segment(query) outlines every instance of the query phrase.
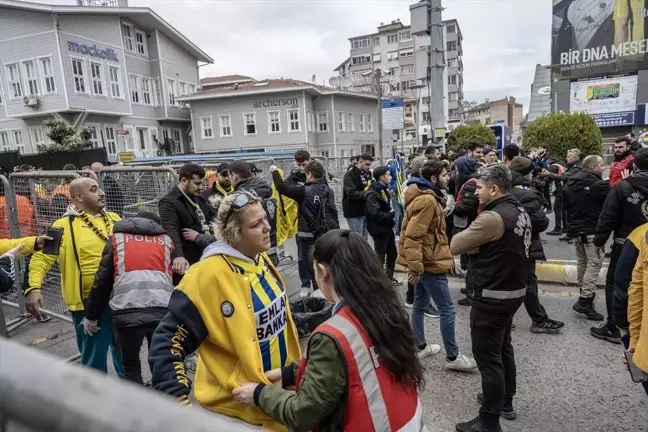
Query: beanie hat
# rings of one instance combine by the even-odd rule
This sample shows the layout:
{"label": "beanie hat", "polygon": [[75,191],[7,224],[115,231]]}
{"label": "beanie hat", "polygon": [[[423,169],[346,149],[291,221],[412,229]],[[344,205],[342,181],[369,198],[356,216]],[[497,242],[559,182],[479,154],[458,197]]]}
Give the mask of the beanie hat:
{"label": "beanie hat", "polygon": [[515,156],[510,163],[509,167],[511,171],[515,171],[524,176],[531,172],[533,169],[532,161],[528,158],[519,156]]}
{"label": "beanie hat", "polygon": [[483,156],[485,156],[490,153],[495,151],[491,148],[485,148],[483,152]]}

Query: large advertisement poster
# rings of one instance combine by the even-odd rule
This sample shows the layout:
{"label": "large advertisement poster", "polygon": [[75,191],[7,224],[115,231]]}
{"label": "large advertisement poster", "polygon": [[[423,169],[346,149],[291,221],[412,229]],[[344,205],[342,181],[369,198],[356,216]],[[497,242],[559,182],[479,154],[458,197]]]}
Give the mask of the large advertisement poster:
{"label": "large advertisement poster", "polygon": [[625,125],[634,123],[634,118],[637,107],[636,101],[637,87],[637,75],[607,78],[572,82],[570,86],[570,112],[586,112],[595,120],[600,127]]}
{"label": "large advertisement poster", "polygon": [[553,72],[560,78],[579,77],[629,72],[648,68],[647,44],[648,0],[553,0],[552,55]]}

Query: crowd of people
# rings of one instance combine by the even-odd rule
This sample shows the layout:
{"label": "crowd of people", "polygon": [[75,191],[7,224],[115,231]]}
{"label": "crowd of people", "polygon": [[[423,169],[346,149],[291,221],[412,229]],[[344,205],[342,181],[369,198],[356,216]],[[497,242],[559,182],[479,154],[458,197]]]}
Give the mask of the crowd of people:
{"label": "crowd of people", "polygon": [[[618,139],[608,179],[603,179],[603,158],[569,149],[565,162],[549,154],[547,145],[524,152],[516,145],[506,146],[500,153],[475,140],[463,150],[443,155],[439,147],[422,148],[408,158],[401,154],[373,169],[374,158],[368,153],[352,158],[342,183],[342,212],[349,229],[342,229],[325,167],[304,150],[295,152],[293,171],[286,175],[277,166],[270,166],[271,182],[265,180],[256,166],[241,160],[220,164],[210,175],[198,164],[181,166],[177,183],[158,203],[158,212],[141,211],[131,218],[109,208],[105,193],[94,179],[83,177],[64,184],[69,204],[50,227],[64,232],[54,254],[45,250],[55,239],[47,236],[0,240],[0,291],[11,289],[15,258],[30,254],[24,294],[27,311],[39,319],[43,312],[42,284],[47,273],[57,259],[60,265],[62,295],[72,318],[82,365],[106,372],[110,353],[118,377],[150,386],[189,406],[194,401],[233,425],[242,422],[275,430],[424,430],[419,392],[425,384],[421,360],[442,351],[424,328],[425,317],[438,318],[446,368],[452,372],[481,373],[480,411],[474,419],[455,425],[458,432],[500,432],[500,418],[515,420],[516,366],[512,342],[513,318],[523,303],[531,321],[531,333],[559,334],[565,323],[550,318],[539,297],[535,263],[546,260],[541,234],[549,228],[551,211],[555,214],[555,227],[546,235],[559,235],[576,250],[580,296],[572,309],[588,320],[605,320],[595,307],[596,285],[609,237],[613,237],[605,289],[607,322],[590,330],[594,337],[621,344],[634,354],[634,364],[648,373],[648,336],[640,331],[648,316],[643,314],[643,301],[648,292],[643,269],[648,260],[648,149],[633,150],[631,137]],[[299,298],[320,297],[333,304],[330,317],[313,331],[303,354],[285,282],[278,268],[278,247],[291,237],[296,239],[300,285]],[[448,283],[449,274],[466,278],[458,306],[470,306],[471,357],[461,350],[456,339],[456,305]],[[146,384],[141,372],[140,349],[146,338],[152,381]],[[403,281],[395,277],[397,264],[408,273],[404,304],[400,292]]]}

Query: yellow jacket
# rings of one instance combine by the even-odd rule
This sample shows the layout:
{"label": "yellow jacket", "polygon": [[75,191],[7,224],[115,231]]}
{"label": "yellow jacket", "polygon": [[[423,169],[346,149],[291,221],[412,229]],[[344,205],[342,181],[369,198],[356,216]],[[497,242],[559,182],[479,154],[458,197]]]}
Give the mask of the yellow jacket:
{"label": "yellow jacket", "polygon": [[10,250],[16,247],[22,243],[25,243],[25,246],[22,250],[22,255],[29,255],[34,253],[35,244],[37,237],[24,237],[26,238],[10,239],[0,239],[0,256],[6,253]]}
{"label": "yellow jacket", "polygon": [[630,339],[630,348],[636,349],[633,359],[634,363],[642,370],[648,372],[648,310],[645,310],[644,303],[648,304],[648,262],[648,249],[647,234],[642,236],[639,245],[639,256],[634,267],[632,274],[632,280],[628,292],[628,315]]}
{"label": "yellow jacket", "polygon": [[[58,257],[60,266],[62,296],[69,310],[74,311],[84,310],[83,300],[87,298],[94,280],[94,275],[98,271],[100,259],[106,242],[96,235],[78,215],[70,207],[64,216],[53,223],[52,227],[64,229]],[[46,274],[50,269],[56,260],[58,256],[44,254],[37,251],[32,257],[29,266],[29,283],[25,293],[26,294],[35,289],[40,289]],[[77,265],[70,228],[74,230],[76,249],[80,261]],[[116,213],[107,212],[108,217],[113,224],[121,219]],[[82,275],[80,267],[84,269],[85,276]]]}
{"label": "yellow jacket", "polygon": [[[285,196],[280,195],[273,182],[271,182],[272,192],[272,197],[277,201],[277,245],[279,246],[283,244],[287,239],[295,236],[298,230],[298,203],[295,201]],[[283,170],[278,169],[279,173],[283,179]]]}

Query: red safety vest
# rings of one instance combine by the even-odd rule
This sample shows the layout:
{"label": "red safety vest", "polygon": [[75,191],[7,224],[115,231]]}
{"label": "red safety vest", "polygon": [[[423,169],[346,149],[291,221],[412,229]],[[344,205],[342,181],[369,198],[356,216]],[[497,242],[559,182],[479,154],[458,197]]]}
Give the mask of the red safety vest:
{"label": "red safety vest", "polygon": [[110,301],[111,310],[121,310],[137,308],[167,307],[169,299],[173,290],[172,273],[172,262],[171,255],[173,251],[172,239],[165,234],[155,235],[143,235],[127,233],[114,233],[112,238],[114,273],[113,295]]}
{"label": "red safety vest", "polygon": [[[345,359],[348,378],[348,400],[345,412],[344,431],[381,432],[401,431],[406,432],[418,432],[425,430],[422,418],[422,412],[416,388],[406,388],[391,375],[378,355],[367,333],[348,306],[343,306],[334,316],[318,327],[315,331],[327,334],[335,340]],[[307,366],[306,356],[301,362],[297,377],[297,392]]]}
{"label": "red safety vest", "polygon": [[622,160],[618,161],[613,161],[610,167],[610,187],[613,187],[622,180],[622,172],[627,169],[631,170],[634,160],[634,155],[631,154]]}

